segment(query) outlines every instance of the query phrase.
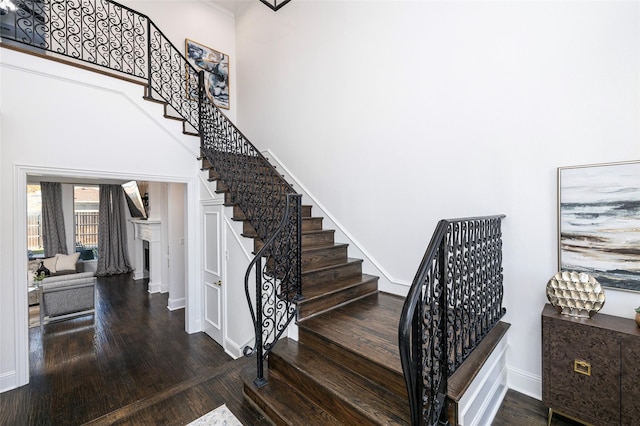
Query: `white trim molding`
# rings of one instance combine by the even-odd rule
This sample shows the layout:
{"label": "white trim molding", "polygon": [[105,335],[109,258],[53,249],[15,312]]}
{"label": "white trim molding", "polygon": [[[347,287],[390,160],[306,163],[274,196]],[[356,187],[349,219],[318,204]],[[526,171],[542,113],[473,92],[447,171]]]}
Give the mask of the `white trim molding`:
{"label": "white trim molding", "polygon": [[182,297],[184,298],[177,298],[175,299],[169,298],[168,301],[167,309],[171,311],[179,310],[180,309],[184,309],[186,305],[186,298]]}
{"label": "white trim molding", "polygon": [[15,370],[7,372],[0,374],[0,393],[16,388],[18,386],[17,374]]}
{"label": "white trim molding", "polygon": [[507,375],[509,388],[538,400],[542,400],[542,383],[541,376],[534,375],[521,369],[510,366],[507,367],[508,373]]}
{"label": "white trim molding", "polygon": [[508,331],[502,338],[480,370],[469,387],[461,398],[458,405],[459,421],[460,426],[466,426],[487,425],[491,423],[501,404],[508,389],[507,382],[507,364],[506,357],[508,345]]}

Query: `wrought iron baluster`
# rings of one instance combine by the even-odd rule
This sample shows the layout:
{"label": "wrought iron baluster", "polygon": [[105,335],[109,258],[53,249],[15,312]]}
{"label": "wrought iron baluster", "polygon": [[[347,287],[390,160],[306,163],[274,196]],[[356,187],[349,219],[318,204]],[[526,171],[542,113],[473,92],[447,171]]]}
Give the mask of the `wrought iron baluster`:
{"label": "wrought iron baluster", "polygon": [[502,303],[502,250],[500,224],[504,215],[488,217],[440,221],[425,253],[402,310],[399,328],[399,345],[402,364],[410,402],[412,425],[426,425],[447,424],[446,388],[448,379],[505,313]]}

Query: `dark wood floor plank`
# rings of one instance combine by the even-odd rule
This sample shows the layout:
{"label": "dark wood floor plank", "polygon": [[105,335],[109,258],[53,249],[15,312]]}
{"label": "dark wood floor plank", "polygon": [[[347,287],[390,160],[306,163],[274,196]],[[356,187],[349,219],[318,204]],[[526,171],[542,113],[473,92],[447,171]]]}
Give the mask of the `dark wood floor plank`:
{"label": "dark wood floor plank", "polygon": [[[492,426],[546,426],[548,410],[541,401],[512,390],[508,390],[499,410],[492,423]],[[552,418],[551,426],[577,426],[581,424],[566,418],[560,415],[555,414]]]}
{"label": "dark wood floor plank", "polygon": [[[217,343],[203,333],[187,334],[185,330],[184,310],[168,311],[166,294],[148,294],[146,281],[133,281],[130,275],[98,278],[98,294],[95,319],[91,316],[82,317],[30,329],[30,384],[0,395],[0,424],[5,425],[79,425],[98,419],[141,401],[154,405],[172,405],[170,401],[192,388],[197,389],[219,370],[235,363]],[[235,378],[227,379],[236,388],[235,401],[243,401],[239,367]],[[193,419],[183,419],[170,424],[184,424]],[[250,418],[258,417],[257,410],[250,412]],[[117,415],[124,418],[136,410]],[[199,402],[195,399],[191,404],[198,408]],[[137,405],[137,411],[145,411]],[[207,411],[217,407],[209,406]]]}

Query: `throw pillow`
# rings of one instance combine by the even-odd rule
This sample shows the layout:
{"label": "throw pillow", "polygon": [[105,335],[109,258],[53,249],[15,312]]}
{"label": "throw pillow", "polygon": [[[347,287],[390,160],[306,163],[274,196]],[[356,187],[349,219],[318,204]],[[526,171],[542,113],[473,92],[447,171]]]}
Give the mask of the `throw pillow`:
{"label": "throw pillow", "polygon": [[76,263],[80,255],[79,251],[69,255],[57,254],[56,273],[70,271],[76,272]]}
{"label": "throw pillow", "polygon": [[55,273],[57,271],[56,267],[57,259],[57,254],[56,256],[48,258],[46,258],[42,260],[44,267],[50,271],[51,273]]}

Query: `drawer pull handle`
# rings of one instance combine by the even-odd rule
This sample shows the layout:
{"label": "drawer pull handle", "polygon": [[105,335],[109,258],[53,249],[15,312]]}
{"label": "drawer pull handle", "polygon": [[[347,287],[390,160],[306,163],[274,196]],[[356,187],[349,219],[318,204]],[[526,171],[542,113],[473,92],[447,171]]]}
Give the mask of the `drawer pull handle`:
{"label": "drawer pull handle", "polygon": [[585,361],[579,360],[574,360],[574,372],[588,376],[591,376],[591,364]]}

